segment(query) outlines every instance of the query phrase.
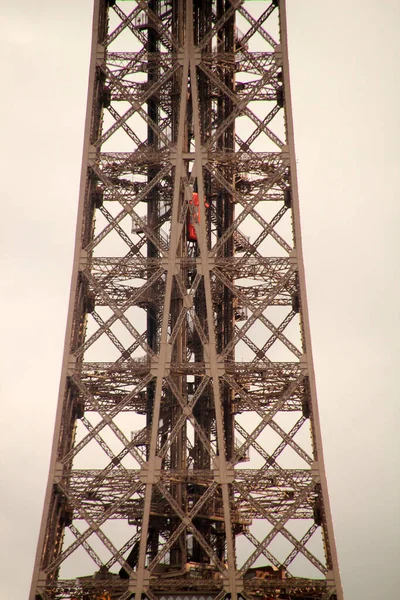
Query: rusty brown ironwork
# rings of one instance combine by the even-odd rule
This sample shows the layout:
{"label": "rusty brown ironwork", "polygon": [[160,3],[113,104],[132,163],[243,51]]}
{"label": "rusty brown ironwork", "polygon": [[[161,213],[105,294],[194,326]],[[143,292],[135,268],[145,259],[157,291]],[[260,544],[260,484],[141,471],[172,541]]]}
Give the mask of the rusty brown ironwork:
{"label": "rusty brown ironwork", "polygon": [[285,0],[95,0],[87,115],[73,277],[53,451],[30,600],[157,600],[214,600],[343,599],[324,469],[311,348],[302,254],[288,65]]}

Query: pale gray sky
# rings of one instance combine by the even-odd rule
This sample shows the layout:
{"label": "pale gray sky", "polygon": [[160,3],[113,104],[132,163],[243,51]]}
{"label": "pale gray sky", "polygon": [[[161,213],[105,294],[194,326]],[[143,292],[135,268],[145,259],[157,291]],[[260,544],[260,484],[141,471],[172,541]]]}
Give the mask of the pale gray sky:
{"label": "pale gray sky", "polygon": [[[400,199],[399,148],[400,126],[400,2],[396,0],[288,0],[291,73],[304,248],[314,354],[329,488],[345,596],[346,600],[397,600],[400,583],[400,480],[398,363],[400,354]],[[0,170],[2,174],[1,264],[2,336],[0,385],[2,414],[0,473],[0,599],[27,598],[35,552],[50,453],[68,299],[80,171],[91,26],[91,0],[0,2],[0,47],[2,70]]]}

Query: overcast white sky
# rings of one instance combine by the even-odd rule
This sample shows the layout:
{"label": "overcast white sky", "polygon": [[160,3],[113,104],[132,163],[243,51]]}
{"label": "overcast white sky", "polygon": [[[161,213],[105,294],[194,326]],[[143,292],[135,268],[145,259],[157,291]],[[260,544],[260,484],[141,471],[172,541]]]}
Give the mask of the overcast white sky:
{"label": "overcast white sky", "polygon": [[[396,0],[288,0],[291,73],[303,235],[313,344],[328,480],[340,563],[346,600],[397,600],[400,583],[400,454],[399,447],[400,259],[399,137],[400,133],[400,2]],[[2,309],[0,479],[0,599],[27,599],[37,539],[51,446],[71,272],[86,97],[92,10],[92,0],[70,0],[66,2],[20,0],[13,2],[0,1],[0,51],[2,71],[0,168],[1,172],[1,305]]]}

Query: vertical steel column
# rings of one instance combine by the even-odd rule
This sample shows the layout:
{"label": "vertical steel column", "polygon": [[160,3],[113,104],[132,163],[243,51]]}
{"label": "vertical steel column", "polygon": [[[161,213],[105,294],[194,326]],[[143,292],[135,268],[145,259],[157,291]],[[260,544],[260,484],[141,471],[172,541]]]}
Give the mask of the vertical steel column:
{"label": "vertical steel column", "polygon": [[158,600],[206,597],[210,600],[239,599],[343,600],[323,459],[305,289],[290,91],[285,0],[257,3],[236,0],[95,0],[91,66],[74,267],[59,399],[49,477],[30,600]]}
{"label": "vertical steel column", "polygon": [[285,110],[290,162],[293,210],[294,233],[298,266],[299,287],[301,296],[302,314],[302,326],[304,334],[310,387],[310,393],[313,417],[311,422],[312,434],[314,441],[314,450],[315,462],[313,466],[318,469],[318,479],[321,486],[325,519],[325,542],[329,572],[329,576],[336,593],[338,600],[343,600],[343,593],[340,576],[337,552],[334,540],[334,534],[323,455],[321,430],[319,417],[315,377],[312,352],[311,334],[309,320],[304,265],[301,238],[299,200],[297,178],[297,166],[295,152],[293,118],[290,87],[287,25],[286,6],[286,0],[280,0],[280,24],[285,95]]}

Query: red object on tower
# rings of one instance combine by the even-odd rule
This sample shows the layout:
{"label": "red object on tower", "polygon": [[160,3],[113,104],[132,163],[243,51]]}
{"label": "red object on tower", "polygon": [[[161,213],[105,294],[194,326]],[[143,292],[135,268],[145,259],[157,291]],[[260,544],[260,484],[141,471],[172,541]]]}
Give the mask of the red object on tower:
{"label": "red object on tower", "polygon": [[192,197],[190,204],[192,208],[189,207],[188,215],[187,232],[187,237],[188,241],[197,241],[197,236],[195,228],[195,223],[198,224],[200,223],[199,198],[198,192],[193,192]]}
{"label": "red object on tower", "polygon": [[[187,237],[188,241],[197,241],[197,236],[195,228],[195,223],[200,224],[199,196],[198,192],[194,191],[192,195],[192,199],[189,204],[194,208],[189,208],[187,220]],[[206,200],[203,205],[208,209],[210,205]]]}

